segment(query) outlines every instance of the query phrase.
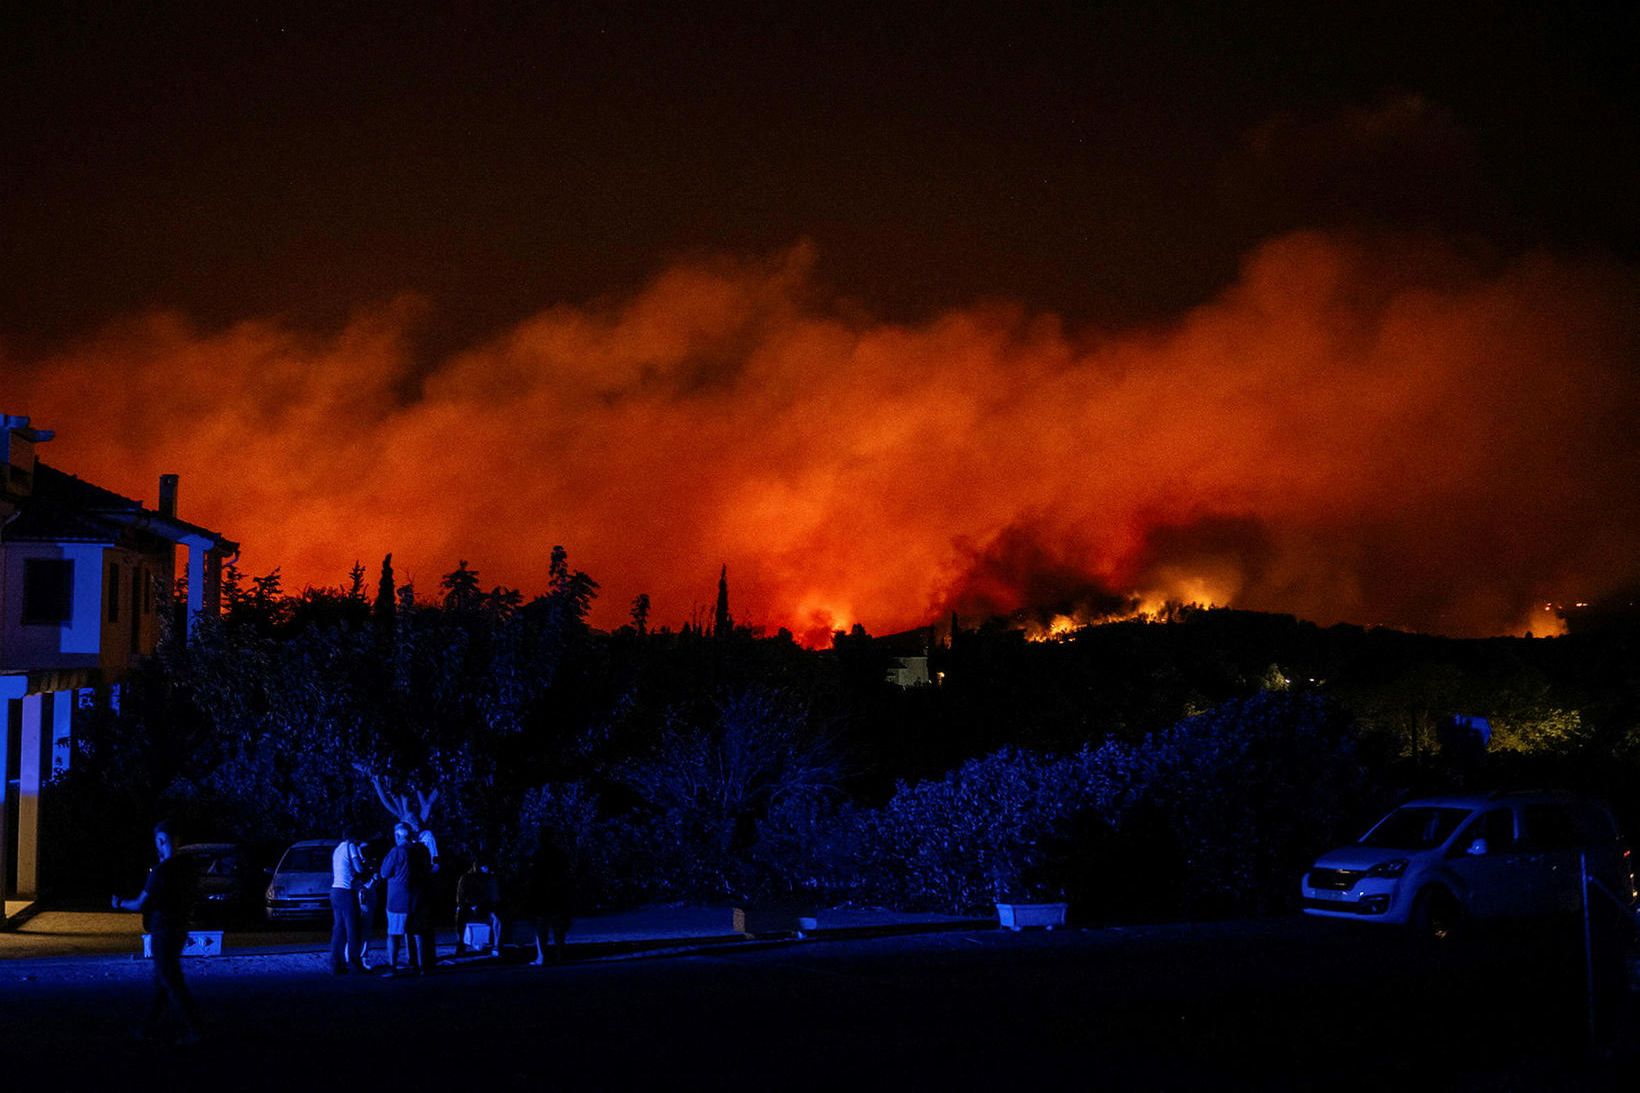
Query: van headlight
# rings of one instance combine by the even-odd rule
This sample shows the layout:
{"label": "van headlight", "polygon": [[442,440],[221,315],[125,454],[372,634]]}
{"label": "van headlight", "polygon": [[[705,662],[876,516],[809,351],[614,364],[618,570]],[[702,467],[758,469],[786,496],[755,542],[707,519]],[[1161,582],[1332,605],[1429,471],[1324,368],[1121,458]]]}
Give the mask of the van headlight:
{"label": "van headlight", "polygon": [[1395,859],[1389,861],[1378,863],[1367,870],[1365,875],[1369,877],[1396,878],[1403,875],[1409,863],[1407,859]]}

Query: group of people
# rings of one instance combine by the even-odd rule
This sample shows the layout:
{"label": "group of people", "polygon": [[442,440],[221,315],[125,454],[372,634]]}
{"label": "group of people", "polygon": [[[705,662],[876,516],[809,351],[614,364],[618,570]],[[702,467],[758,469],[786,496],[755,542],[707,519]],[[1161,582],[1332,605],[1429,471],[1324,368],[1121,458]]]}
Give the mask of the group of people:
{"label": "group of people", "polygon": [[436,945],[431,923],[430,888],[439,867],[436,839],[429,828],[417,829],[403,820],[394,826],[394,845],[374,868],[368,863],[360,833],[351,829],[333,851],[331,899],[333,922],[331,945],[331,969],[334,974],[363,973],[370,970],[365,960],[370,925],[374,919],[379,888],[386,887],[387,976],[399,975],[399,953],[403,949],[406,971],[426,975],[436,962]]}
{"label": "group of people", "polygon": [[[350,830],[332,854],[332,908],[331,971],[336,974],[367,973],[366,953],[380,893],[385,889],[386,975],[427,974],[437,960],[432,918],[434,879],[439,873],[438,845],[431,830],[401,821],[393,829],[394,846],[374,865],[358,830]],[[150,869],[141,892],[132,898],[110,897],[113,909],[140,912],[150,941],[155,983],[152,1003],[141,1036],[160,1035],[168,1012],[175,1014],[175,1042],[185,1045],[199,1041],[197,1010],[182,975],[181,956],[187,943],[194,881],[184,862],[175,856],[176,843],[169,823],[162,821],[152,829],[157,862]],[[488,948],[498,956],[503,936],[503,914],[509,911],[535,928],[535,966],[546,964],[549,944],[555,961],[561,961],[570,917],[570,875],[567,858],[552,839],[543,837],[525,872],[521,902],[504,903],[498,881],[487,862],[477,857],[456,885],[457,956],[466,952],[464,929],[470,921],[488,924]]]}
{"label": "group of people", "polygon": [[[438,845],[430,829],[402,821],[394,826],[394,845],[373,870],[356,831],[350,831],[333,852],[331,972],[338,974],[369,972],[366,957],[378,890],[385,887],[386,976],[401,975],[399,957],[403,951],[405,972],[425,975],[437,961],[432,919],[435,880],[439,872]],[[545,964],[550,943],[555,961],[561,961],[570,920],[569,873],[565,857],[552,839],[543,838],[527,869],[522,901],[504,903],[498,879],[485,859],[477,856],[455,886],[456,957],[466,954],[469,922],[487,926],[486,945],[492,956],[500,956],[504,933],[503,912],[534,927],[535,965]]]}

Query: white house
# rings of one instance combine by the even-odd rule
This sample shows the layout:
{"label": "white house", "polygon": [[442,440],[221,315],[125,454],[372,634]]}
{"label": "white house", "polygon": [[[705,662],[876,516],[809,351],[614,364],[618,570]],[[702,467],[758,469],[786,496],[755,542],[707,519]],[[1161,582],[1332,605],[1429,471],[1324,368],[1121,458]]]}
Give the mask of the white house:
{"label": "white house", "polygon": [[27,906],[38,894],[41,785],[68,762],[74,715],[81,695],[117,685],[134,660],[152,653],[159,638],[161,613],[170,609],[182,546],[189,580],[185,626],[190,633],[202,612],[215,612],[222,559],[238,548],[219,534],[176,518],[177,476],[162,476],[156,510],[39,462],[35,449],[53,433],[29,427],[29,418],[0,415],[0,727],[0,894],[8,914]]}

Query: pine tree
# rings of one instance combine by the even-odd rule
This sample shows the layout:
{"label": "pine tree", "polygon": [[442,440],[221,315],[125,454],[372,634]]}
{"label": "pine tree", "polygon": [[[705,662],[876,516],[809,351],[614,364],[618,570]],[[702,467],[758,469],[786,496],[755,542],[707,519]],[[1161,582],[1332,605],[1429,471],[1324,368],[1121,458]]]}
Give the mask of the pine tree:
{"label": "pine tree", "polygon": [[349,600],[359,603],[365,602],[365,568],[357,558],[349,573],[349,584],[346,595]]}
{"label": "pine tree", "polygon": [[252,604],[261,611],[271,611],[283,597],[281,567],[276,567],[269,574],[251,579],[255,590],[251,595]]}
{"label": "pine tree", "polygon": [[647,624],[650,608],[650,599],[647,593],[639,593],[633,601],[631,611],[632,622],[638,636],[642,637],[647,634]]}
{"label": "pine tree", "polygon": [[246,599],[246,594],[243,588],[243,576],[237,565],[230,561],[222,567],[220,582],[220,598],[227,612],[232,615]]}
{"label": "pine tree", "polygon": [[392,554],[388,553],[383,559],[376,596],[372,609],[373,620],[384,632],[391,632],[395,626],[397,593],[392,565]]}
{"label": "pine tree", "polygon": [[468,564],[465,559],[458,561],[458,569],[443,576],[441,586],[445,592],[443,603],[446,610],[457,612],[469,611],[477,607],[482,595],[479,584],[477,571],[468,568]]}

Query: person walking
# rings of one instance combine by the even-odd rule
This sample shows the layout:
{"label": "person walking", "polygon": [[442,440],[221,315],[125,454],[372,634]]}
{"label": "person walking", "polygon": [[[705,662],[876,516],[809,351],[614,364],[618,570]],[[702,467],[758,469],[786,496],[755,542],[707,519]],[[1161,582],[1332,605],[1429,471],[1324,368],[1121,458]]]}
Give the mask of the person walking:
{"label": "person walking", "polygon": [[539,837],[536,849],[529,862],[526,880],[526,914],[534,925],[536,954],[532,966],[541,966],[547,963],[546,952],[547,937],[550,933],[554,963],[563,963],[566,951],[566,935],[571,922],[571,909],[573,905],[573,882],[570,858],[553,834],[543,831]]}
{"label": "person walking", "polygon": [[366,880],[366,868],[356,830],[350,828],[333,852],[332,863],[333,880],[330,895],[333,917],[330,966],[333,974],[340,975],[351,971],[361,974],[367,971],[362,960],[364,940],[358,892]]}
{"label": "person walking", "polygon": [[142,913],[144,930],[150,935],[154,975],[154,994],[147,1021],[141,1033],[146,1038],[157,1037],[168,1009],[174,1012],[178,1026],[174,1042],[185,1047],[200,1041],[196,1007],[183,978],[180,955],[187,941],[189,904],[192,893],[192,879],[185,863],[174,855],[175,845],[169,823],[161,821],[152,831],[158,861],[149,871],[142,891],[135,898],[110,897],[113,909]]}

